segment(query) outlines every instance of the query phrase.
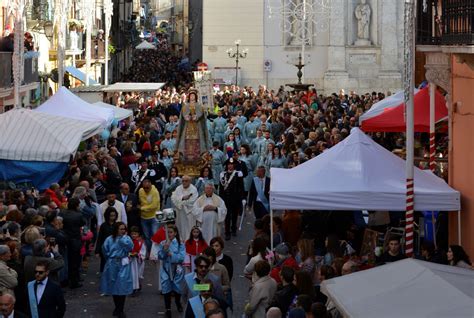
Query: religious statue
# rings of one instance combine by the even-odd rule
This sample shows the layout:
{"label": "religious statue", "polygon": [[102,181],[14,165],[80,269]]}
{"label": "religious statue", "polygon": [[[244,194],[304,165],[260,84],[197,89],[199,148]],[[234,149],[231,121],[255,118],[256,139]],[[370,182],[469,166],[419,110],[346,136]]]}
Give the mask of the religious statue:
{"label": "religious statue", "polygon": [[357,39],[354,45],[371,45],[370,38],[370,34],[369,30],[370,24],[371,9],[369,4],[366,3],[366,0],[362,0],[357,6],[355,10],[355,15],[358,21],[357,35]]}
{"label": "religious statue", "polygon": [[209,134],[206,121],[206,114],[202,106],[198,101],[197,96],[197,92],[193,90],[188,95],[188,100],[182,107],[178,126],[177,149],[177,155],[180,162],[184,164],[192,164],[196,165],[199,161],[202,161],[203,157],[211,147],[208,136]]}

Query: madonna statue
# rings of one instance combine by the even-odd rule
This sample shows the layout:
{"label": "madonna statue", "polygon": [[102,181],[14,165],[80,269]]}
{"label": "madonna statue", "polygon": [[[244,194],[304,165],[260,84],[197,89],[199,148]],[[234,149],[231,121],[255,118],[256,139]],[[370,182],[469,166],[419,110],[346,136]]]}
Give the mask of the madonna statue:
{"label": "madonna statue", "polygon": [[201,104],[197,100],[197,95],[196,91],[191,91],[188,95],[188,100],[182,107],[179,121],[177,143],[177,149],[179,154],[179,158],[182,163],[189,164],[191,163],[196,164],[201,159],[203,154],[207,152],[212,147],[209,143],[208,131],[206,121],[206,115]]}

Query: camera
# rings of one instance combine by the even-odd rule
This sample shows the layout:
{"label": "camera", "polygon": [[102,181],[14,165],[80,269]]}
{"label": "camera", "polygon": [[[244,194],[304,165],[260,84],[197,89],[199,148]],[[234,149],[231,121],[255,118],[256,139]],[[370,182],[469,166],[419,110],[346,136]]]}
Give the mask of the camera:
{"label": "camera", "polygon": [[157,211],[156,214],[156,219],[157,219],[159,223],[166,223],[173,222],[175,219],[175,213],[173,209],[171,208],[166,208],[168,209],[163,209],[163,211]]}

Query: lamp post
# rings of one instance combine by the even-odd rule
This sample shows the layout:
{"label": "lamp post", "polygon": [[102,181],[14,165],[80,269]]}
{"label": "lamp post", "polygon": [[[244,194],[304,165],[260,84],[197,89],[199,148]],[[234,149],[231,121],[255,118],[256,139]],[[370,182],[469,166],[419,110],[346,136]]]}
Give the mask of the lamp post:
{"label": "lamp post", "polygon": [[109,69],[108,71],[109,57],[109,48],[108,50],[109,42],[108,44],[109,39],[109,35],[111,24],[111,18],[113,14],[113,4],[112,0],[104,0],[104,4],[105,24],[105,62],[104,81],[104,85],[108,85],[108,75]]}
{"label": "lamp post", "polygon": [[240,48],[241,40],[237,40],[233,43],[236,45],[236,51],[235,51],[231,48],[227,49],[226,51],[229,57],[235,59],[236,66],[235,85],[238,86],[238,71],[239,59],[244,59],[246,58],[248,53],[248,49],[243,49],[245,50],[240,51]]}

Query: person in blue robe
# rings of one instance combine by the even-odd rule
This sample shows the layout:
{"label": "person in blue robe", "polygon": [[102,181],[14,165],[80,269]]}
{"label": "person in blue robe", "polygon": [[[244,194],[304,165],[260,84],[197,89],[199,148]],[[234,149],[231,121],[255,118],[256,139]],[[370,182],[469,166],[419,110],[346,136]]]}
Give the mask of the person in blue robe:
{"label": "person in blue robe", "polygon": [[185,258],[185,247],[183,243],[181,243],[178,231],[176,225],[168,225],[167,232],[167,240],[161,242],[158,251],[158,257],[162,262],[162,266],[160,270],[160,285],[165,300],[166,316],[171,318],[171,298],[173,294],[175,297],[175,303],[178,311],[183,313],[183,308],[181,304],[182,285],[184,280],[185,271],[182,265]]}
{"label": "person in blue robe", "polygon": [[116,222],[114,225],[112,235],[107,238],[102,246],[102,250],[106,263],[101,277],[100,286],[100,293],[107,295],[112,295],[114,300],[115,308],[113,312],[113,316],[125,317],[124,311],[124,307],[126,296],[132,294],[133,290],[133,282],[131,270],[131,265],[128,257],[133,248],[133,241],[127,234],[127,226],[122,222]]}

